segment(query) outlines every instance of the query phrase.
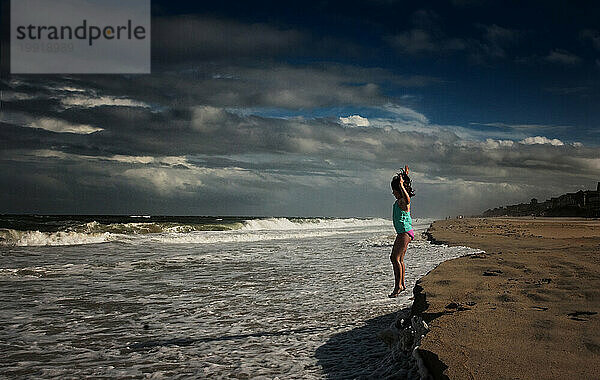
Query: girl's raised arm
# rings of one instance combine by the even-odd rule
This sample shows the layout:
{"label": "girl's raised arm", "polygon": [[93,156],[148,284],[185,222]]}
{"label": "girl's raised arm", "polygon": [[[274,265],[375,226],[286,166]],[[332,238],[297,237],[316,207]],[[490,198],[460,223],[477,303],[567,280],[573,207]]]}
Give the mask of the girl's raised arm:
{"label": "girl's raised arm", "polygon": [[[404,186],[404,181],[402,175],[400,175],[399,178],[399,185],[401,192],[407,203],[407,205],[410,204],[410,197]],[[408,175],[408,168],[406,165],[405,170],[405,171]]]}

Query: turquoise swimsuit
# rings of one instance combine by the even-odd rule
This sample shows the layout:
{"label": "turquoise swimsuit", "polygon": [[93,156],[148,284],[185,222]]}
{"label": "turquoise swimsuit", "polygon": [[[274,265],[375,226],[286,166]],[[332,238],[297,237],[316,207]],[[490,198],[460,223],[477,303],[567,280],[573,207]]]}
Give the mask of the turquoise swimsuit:
{"label": "turquoise swimsuit", "polygon": [[412,220],[409,212],[402,210],[399,206],[397,202],[394,202],[393,209],[393,223],[396,231],[399,235],[404,232],[408,232],[412,230]]}

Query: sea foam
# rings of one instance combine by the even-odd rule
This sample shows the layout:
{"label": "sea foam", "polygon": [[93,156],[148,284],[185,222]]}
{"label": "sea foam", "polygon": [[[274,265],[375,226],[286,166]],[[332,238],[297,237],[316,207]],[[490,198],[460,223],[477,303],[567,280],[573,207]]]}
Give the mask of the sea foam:
{"label": "sea foam", "polygon": [[119,238],[109,232],[99,233],[65,232],[67,231],[51,232],[29,231],[20,231],[12,229],[0,229],[0,245],[11,246],[57,246],[100,243],[116,240]]}

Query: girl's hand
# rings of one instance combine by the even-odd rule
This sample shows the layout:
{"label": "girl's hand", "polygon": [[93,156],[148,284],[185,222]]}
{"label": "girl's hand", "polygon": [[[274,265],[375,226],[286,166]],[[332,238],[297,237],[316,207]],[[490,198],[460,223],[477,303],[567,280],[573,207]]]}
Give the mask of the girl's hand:
{"label": "girl's hand", "polygon": [[404,171],[408,176],[409,172],[409,168],[408,165],[405,165],[404,170]]}

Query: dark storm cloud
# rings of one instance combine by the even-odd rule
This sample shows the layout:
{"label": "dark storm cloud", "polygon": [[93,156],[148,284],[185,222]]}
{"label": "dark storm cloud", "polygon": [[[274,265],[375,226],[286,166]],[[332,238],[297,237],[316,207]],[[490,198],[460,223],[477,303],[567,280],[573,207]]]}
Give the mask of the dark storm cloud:
{"label": "dark storm cloud", "polygon": [[460,7],[464,7],[483,6],[488,4],[492,1],[488,0],[450,0],[450,4],[451,3],[455,6]]}
{"label": "dark storm cloud", "polygon": [[184,16],[162,17],[155,20],[153,26],[153,48],[159,57],[180,62],[190,58],[205,59],[215,59],[281,55],[292,51],[307,42],[308,36],[298,31],[290,29],[279,29],[272,26],[260,23],[248,24],[235,21],[211,18],[203,16],[185,15]]}
{"label": "dark storm cloud", "polygon": [[275,26],[260,22],[251,23],[205,15],[179,15],[158,17],[153,22],[153,45],[155,61],[160,68],[172,65],[180,65],[185,62],[189,63],[201,61],[208,62],[231,62],[231,60],[242,60],[248,62],[265,60],[284,56],[289,57],[309,56],[314,57],[321,56],[330,59],[335,56],[344,57],[358,57],[372,53],[373,49],[357,44],[351,40],[334,36],[317,34],[309,30]]}
{"label": "dark storm cloud", "polygon": [[600,50],[600,33],[598,30],[590,29],[585,29],[580,32],[580,38],[586,42],[590,42],[592,45],[596,50]]}
{"label": "dark storm cloud", "polygon": [[[464,15],[460,13],[442,14],[434,10],[436,6],[420,9],[411,14],[405,27],[392,34],[387,34],[384,38],[399,54],[419,58],[430,57],[461,59],[466,59],[470,64],[491,65],[507,61],[535,64],[543,63],[574,66],[585,62],[586,55],[585,48],[592,46],[600,50],[600,35],[596,29],[591,28],[583,29],[572,20],[558,18],[557,23],[551,26],[550,21],[538,20],[527,23],[523,20],[528,12],[535,12],[536,8],[525,7],[517,18],[501,17],[508,8],[504,9],[494,6],[481,13],[486,22],[482,22],[476,15],[475,10],[471,9]],[[555,5],[551,5],[546,9],[537,9],[548,13],[548,20],[557,15],[551,11],[560,12]],[[483,2],[458,2],[454,5],[476,5]]]}
{"label": "dark storm cloud", "polygon": [[432,32],[422,29],[412,29],[389,38],[392,44],[398,48],[401,51],[411,55],[428,54],[436,53],[437,54],[447,52],[460,51],[466,49],[466,43],[462,40],[458,38],[449,38],[445,36],[431,33]]}
{"label": "dark storm cloud", "polygon": [[[38,83],[40,93],[32,88],[36,84],[26,84],[29,94],[41,93],[43,101],[52,103],[42,109],[65,107],[64,102],[70,101],[69,105],[89,108],[90,104],[120,105],[129,98],[131,105],[157,105],[183,107],[201,104],[217,106],[258,107],[280,107],[294,109],[310,107],[323,107],[341,105],[377,105],[388,101],[380,88],[382,84],[404,87],[420,87],[442,82],[434,77],[415,75],[400,75],[381,68],[363,68],[339,64],[327,63],[300,66],[265,62],[261,67],[201,64],[195,65],[190,69],[157,73],[150,76],[133,76],[125,78],[109,77],[92,77],[80,79],[66,79],[62,85],[45,86]],[[82,89],[79,91],[68,91],[63,88]],[[14,92],[22,92],[21,88],[15,88]],[[23,104],[30,104],[24,100]]]}
{"label": "dark storm cloud", "polygon": [[411,15],[411,22],[412,28],[391,36],[387,37],[388,41],[401,52],[411,55],[435,54],[435,55],[464,50],[467,46],[466,42],[460,38],[448,37],[440,25],[440,16],[436,13],[427,9],[422,9],[415,12]]}
{"label": "dark storm cloud", "polygon": [[496,24],[486,25],[477,23],[475,26],[479,33],[481,33],[479,38],[473,38],[468,41],[468,56],[471,62],[482,64],[491,63],[500,60],[509,59],[513,59],[513,51],[525,40],[529,38],[528,33],[520,30],[512,29],[503,27]]}
{"label": "dark storm cloud", "polygon": [[463,55],[472,63],[483,64],[492,63],[498,60],[513,58],[514,50],[517,50],[524,41],[532,40],[534,37],[531,31],[520,30],[501,26],[495,23],[487,24],[475,22],[465,27],[472,32],[466,35],[464,31],[459,35],[453,35],[453,30],[446,30],[442,25],[449,23],[434,11],[421,9],[413,13],[411,17],[412,28],[388,37],[387,40],[401,53],[413,56],[444,56],[452,54]]}
{"label": "dark storm cloud", "polygon": [[555,49],[550,52],[544,58],[547,62],[564,65],[576,65],[582,63],[583,61],[578,55],[573,54],[566,50],[562,49]]}

